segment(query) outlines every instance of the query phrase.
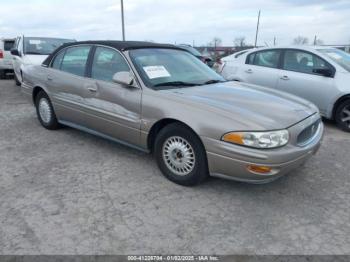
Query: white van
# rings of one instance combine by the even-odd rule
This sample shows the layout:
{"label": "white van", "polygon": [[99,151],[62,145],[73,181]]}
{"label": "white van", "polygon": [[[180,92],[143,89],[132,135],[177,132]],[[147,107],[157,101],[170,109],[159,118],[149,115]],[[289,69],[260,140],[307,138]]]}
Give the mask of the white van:
{"label": "white van", "polygon": [[57,48],[66,43],[73,42],[77,40],[56,38],[38,37],[32,37],[18,36],[16,40],[14,47],[11,51],[11,53],[13,56],[13,60],[14,78],[17,85],[21,85],[23,68],[28,65],[40,65],[47,57],[50,54]]}
{"label": "white van", "polygon": [[12,56],[10,52],[13,47],[14,43],[15,43],[15,39],[5,38],[1,38],[0,41],[0,79],[4,79],[5,78],[7,74],[12,74],[13,72]]}

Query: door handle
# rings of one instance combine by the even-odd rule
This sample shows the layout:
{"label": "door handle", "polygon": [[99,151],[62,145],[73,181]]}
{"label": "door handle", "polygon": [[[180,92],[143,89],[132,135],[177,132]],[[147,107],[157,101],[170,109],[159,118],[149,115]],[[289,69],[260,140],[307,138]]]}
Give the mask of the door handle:
{"label": "door handle", "polygon": [[83,85],[83,87],[90,91],[92,93],[96,93],[98,91],[98,87],[97,84],[93,83],[87,83]]}
{"label": "door handle", "polygon": [[52,81],[54,79],[52,77],[48,75],[47,78],[48,81]]}
{"label": "door handle", "polygon": [[291,79],[287,76],[283,76],[279,79],[285,80],[289,80]]}
{"label": "door handle", "polygon": [[97,88],[90,86],[86,88],[91,92],[97,92]]}
{"label": "door handle", "polygon": [[249,69],[244,72],[248,73],[253,73],[253,70],[251,69]]}

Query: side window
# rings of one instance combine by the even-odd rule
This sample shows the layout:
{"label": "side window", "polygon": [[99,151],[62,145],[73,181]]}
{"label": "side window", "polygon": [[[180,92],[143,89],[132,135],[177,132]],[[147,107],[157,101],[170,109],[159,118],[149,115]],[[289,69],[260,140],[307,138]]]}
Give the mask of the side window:
{"label": "side window", "polygon": [[52,64],[51,67],[59,70],[61,69],[61,66],[64,54],[65,54],[65,50],[61,51],[58,55],[56,55]]}
{"label": "side window", "polygon": [[254,59],[252,62],[253,65],[261,66],[266,67],[274,68],[278,68],[279,61],[280,55],[280,51],[278,50],[271,50],[267,51],[263,51],[255,53]]}
{"label": "side window", "polygon": [[327,62],[313,54],[299,50],[286,50],[284,58],[283,69],[293,71],[299,72],[303,73],[314,74],[313,70],[316,69],[325,69],[330,68]]}
{"label": "side window", "polygon": [[245,63],[249,64],[253,64],[255,56],[255,53],[253,53],[249,55],[247,59],[247,62]]}
{"label": "side window", "polygon": [[112,81],[113,75],[118,72],[126,71],[130,71],[129,67],[122,55],[113,49],[101,47],[97,47],[95,53],[92,65],[91,76],[94,79],[106,81]]}
{"label": "side window", "polygon": [[78,76],[84,76],[87,62],[91,46],[79,46],[77,47],[72,47],[67,49],[64,55],[63,59],[61,63],[61,70]]}

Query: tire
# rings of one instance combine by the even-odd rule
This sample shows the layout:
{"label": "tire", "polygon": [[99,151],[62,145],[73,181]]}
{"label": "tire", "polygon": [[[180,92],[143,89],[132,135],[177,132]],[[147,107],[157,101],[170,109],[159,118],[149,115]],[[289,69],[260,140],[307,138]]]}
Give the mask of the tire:
{"label": "tire", "polygon": [[36,110],[39,121],[44,128],[51,130],[55,130],[59,128],[60,128],[60,126],[58,122],[51,102],[48,96],[44,91],[40,91],[37,95],[35,101]]}
{"label": "tire", "polygon": [[5,70],[0,70],[0,79],[5,79],[6,77]]}
{"label": "tire", "polygon": [[350,98],[339,105],[336,110],[335,116],[335,120],[338,127],[347,132],[350,132]]}
{"label": "tire", "polygon": [[16,75],[16,73],[14,73],[14,78],[16,86],[21,86],[21,83],[18,79]]}
{"label": "tire", "polygon": [[179,123],[174,123],[168,125],[162,129],[157,136],[155,141],[154,154],[158,165],[164,176],[175,183],[185,186],[194,186],[204,181],[208,176],[208,169],[206,153],[205,149],[197,135],[188,128]]}

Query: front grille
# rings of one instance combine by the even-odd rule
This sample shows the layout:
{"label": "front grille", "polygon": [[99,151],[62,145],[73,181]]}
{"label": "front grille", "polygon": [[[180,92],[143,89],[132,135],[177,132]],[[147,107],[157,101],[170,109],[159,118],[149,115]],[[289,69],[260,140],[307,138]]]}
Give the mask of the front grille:
{"label": "front grille", "polygon": [[297,144],[300,146],[304,146],[311,142],[314,139],[318,132],[320,127],[321,119],[318,120],[306,128],[298,135],[297,140]]}

